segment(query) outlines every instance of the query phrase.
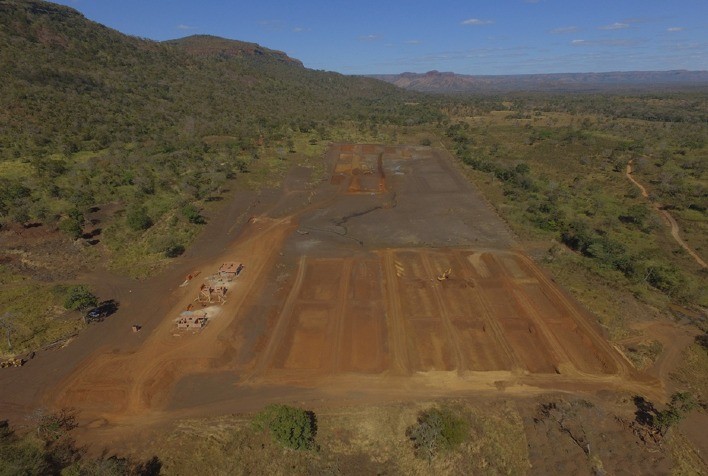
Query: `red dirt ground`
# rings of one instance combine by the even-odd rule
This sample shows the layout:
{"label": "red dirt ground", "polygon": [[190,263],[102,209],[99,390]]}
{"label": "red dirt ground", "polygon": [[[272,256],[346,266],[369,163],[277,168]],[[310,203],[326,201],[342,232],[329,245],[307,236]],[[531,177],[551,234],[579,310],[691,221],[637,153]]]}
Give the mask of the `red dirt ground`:
{"label": "red dirt ground", "polygon": [[[223,222],[196,246],[208,250],[145,287],[141,300],[126,299],[110,327],[115,333],[78,338],[77,348],[53,371],[28,368],[28,376],[4,381],[32,386],[23,403],[6,402],[4,409],[36,406],[40,401],[52,408],[76,407],[87,432],[99,432],[105,438],[132,438],[146,426],[183,417],[252,410],[270,401],[283,401],[307,394],[308,398],[335,401],[355,394],[364,402],[480,392],[534,393],[549,389],[640,389],[645,396],[662,392],[659,382],[638,374],[605,340],[589,314],[516,247],[507,228],[478,193],[452,166],[448,154],[431,148],[343,144],[333,146],[327,155],[333,176],[316,193],[291,185],[273,205],[243,226]],[[177,333],[173,320],[195,300],[201,280],[179,288],[186,270],[208,276],[226,261],[244,262],[245,268],[229,290],[225,305],[208,308],[209,324],[199,333]],[[141,336],[131,335],[129,325],[135,322],[146,323]],[[436,277],[450,268],[450,279],[441,282]]]}

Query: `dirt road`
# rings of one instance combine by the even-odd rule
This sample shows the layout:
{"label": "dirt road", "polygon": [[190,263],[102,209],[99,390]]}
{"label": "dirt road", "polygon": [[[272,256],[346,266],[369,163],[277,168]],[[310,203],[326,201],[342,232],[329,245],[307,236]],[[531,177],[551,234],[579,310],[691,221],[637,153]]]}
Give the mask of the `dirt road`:
{"label": "dirt road", "polygon": [[[678,224],[672,215],[659,204],[655,202],[651,202],[656,211],[661,215],[670,228],[671,235],[674,239],[698,264],[704,268],[708,268],[708,264],[681,238]],[[634,185],[638,187],[643,197],[648,199],[649,195],[645,187],[641,184],[633,177],[632,172],[633,172],[632,165],[633,160],[630,160],[626,167],[626,176]]]}

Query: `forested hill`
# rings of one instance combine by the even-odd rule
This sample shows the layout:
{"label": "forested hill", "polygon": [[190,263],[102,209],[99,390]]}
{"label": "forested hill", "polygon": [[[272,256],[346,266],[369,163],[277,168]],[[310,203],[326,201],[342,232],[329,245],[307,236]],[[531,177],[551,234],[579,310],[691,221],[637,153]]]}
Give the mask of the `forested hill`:
{"label": "forested hill", "polygon": [[52,152],[62,148],[73,151],[102,149],[112,144],[140,142],[147,139],[170,142],[210,135],[227,135],[240,138],[245,147],[257,137],[282,134],[281,127],[310,128],[317,124],[347,118],[365,118],[380,121],[418,121],[422,110],[407,111],[403,105],[410,94],[378,80],[309,70],[285,54],[252,44],[205,36],[162,42],[156,42],[128,36],[88,20],[72,8],[35,0],[0,0],[0,158],[15,158]]}

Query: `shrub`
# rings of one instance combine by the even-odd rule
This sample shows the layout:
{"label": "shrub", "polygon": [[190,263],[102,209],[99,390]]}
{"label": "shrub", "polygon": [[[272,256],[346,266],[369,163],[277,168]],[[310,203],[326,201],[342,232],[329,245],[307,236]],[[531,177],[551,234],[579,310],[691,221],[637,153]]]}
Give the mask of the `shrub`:
{"label": "shrub", "polygon": [[83,226],[85,219],[82,213],[78,209],[74,208],[68,212],[66,217],[59,223],[59,229],[70,236],[73,239],[78,239],[83,233]]}
{"label": "shrub", "polygon": [[59,223],[59,229],[70,237],[75,240],[82,236],[83,232],[82,227],[80,223],[70,218],[66,218]]}
{"label": "shrub", "polygon": [[585,222],[576,220],[567,225],[561,234],[561,238],[562,242],[572,249],[580,252],[587,255],[589,249],[593,244],[593,234],[589,227]]}
{"label": "shrub", "polygon": [[413,443],[416,456],[430,460],[440,451],[448,451],[458,446],[467,439],[469,432],[469,423],[450,408],[433,408],[423,412],[419,415],[416,423],[407,429],[406,435]]}
{"label": "shrub", "polygon": [[652,263],[647,266],[646,275],[646,282],[652,286],[671,296],[675,296],[680,290],[686,286],[686,280],[677,268],[673,265],[657,264]]}
{"label": "shrub", "polygon": [[267,406],[255,416],[253,423],[255,428],[260,431],[268,431],[272,439],[285,447],[297,450],[306,449],[310,449],[314,447],[314,439],[316,435],[316,418],[313,412],[279,404],[273,404]]}
{"label": "shrub", "polygon": [[205,218],[201,215],[199,210],[195,206],[191,204],[186,204],[182,209],[182,214],[187,218],[190,223],[197,224],[205,224],[206,222]]}
{"label": "shrub", "polygon": [[514,169],[517,174],[522,175],[526,175],[531,172],[530,171],[530,167],[528,164],[524,163],[520,163],[516,165],[515,169]]}
{"label": "shrub", "polygon": [[174,258],[179,256],[183,254],[185,250],[184,246],[180,244],[170,244],[165,250],[165,256],[169,258]]}
{"label": "shrub", "polygon": [[134,231],[138,231],[145,230],[149,228],[153,225],[153,220],[148,216],[147,209],[143,206],[131,206],[128,210],[126,216],[127,223],[130,229]]}
{"label": "shrub", "polygon": [[76,285],[68,288],[66,297],[64,303],[64,307],[69,310],[83,310],[97,305],[97,297],[92,293],[83,285]]}

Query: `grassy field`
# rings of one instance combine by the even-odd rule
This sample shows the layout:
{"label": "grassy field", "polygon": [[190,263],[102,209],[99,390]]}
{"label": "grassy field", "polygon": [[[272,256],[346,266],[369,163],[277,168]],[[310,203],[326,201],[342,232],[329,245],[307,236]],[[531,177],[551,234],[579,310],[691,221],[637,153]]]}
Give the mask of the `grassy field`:
{"label": "grassy field", "polygon": [[0,307],[3,311],[2,322],[4,326],[0,343],[0,359],[4,355],[22,354],[30,350],[36,350],[48,344],[65,338],[83,329],[85,324],[78,313],[68,312],[63,308],[63,293],[52,284],[40,283],[13,273],[4,266],[0,265],[0,285],[2,289],[0,296]]}
{"label": "grassy field", "polygon": [[455,451],[441,453],[430,462],[415,456],[411,442],[406,436],[406,429],[415,423],[420,410],[435,406],[436,402],[419,402],[415,404],[347,407],[330,411],[324,410],[317,415],[317,449],[313,451],[296,451],[284,449],[271,441],[267,435],[253,431],[250,417],[227,417],[211,420],[196,420],[182,422],[157,451],[163,461],[165,472],[171,474],[193,474],[198,471],[213,474],[248,474],[256,472],[274,474],[521,474],[529,468],[525,435],[522,420],[513,404],[506,402],[474,404],[459,402],[445,402],[460,412],[469,423],[469,433],[465,442]]}

